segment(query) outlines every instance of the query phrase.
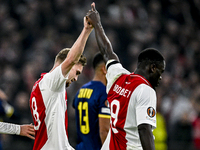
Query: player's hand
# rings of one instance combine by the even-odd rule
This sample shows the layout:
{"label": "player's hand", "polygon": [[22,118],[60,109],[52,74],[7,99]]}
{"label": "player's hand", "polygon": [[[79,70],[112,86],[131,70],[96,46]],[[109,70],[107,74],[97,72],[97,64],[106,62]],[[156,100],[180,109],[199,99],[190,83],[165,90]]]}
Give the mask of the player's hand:
{"label": "player's hand", "polygon": [[93,2],[91,5],[91,7],[92,9],[88,11],[87,15],[86,16],[87,20],[89,23],[90,24],[95,28],[96,25],[101,23],[100,18],[100,16],[98,12],[95,7],[95,3]]}
{"label": "player's hand", "polygon": [[35,132],[34,127],[31,123],[30,125],[20,125],[20,135],[22,136],[26,136],[34,140],[35,139],[34,135],[35,137]]}
{"label": "player's hand", "polygon": [[85,29],[90,30],[92,31],[93,27],[88,21],[88,20],[85,16],[84,19],[84,25]]}

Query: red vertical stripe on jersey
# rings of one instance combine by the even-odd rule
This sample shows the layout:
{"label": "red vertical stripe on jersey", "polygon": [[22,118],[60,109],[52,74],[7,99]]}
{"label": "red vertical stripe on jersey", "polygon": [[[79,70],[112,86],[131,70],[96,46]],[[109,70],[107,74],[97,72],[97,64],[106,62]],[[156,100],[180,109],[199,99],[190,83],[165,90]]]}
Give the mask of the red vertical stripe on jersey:
{"label": "red vertical stripe on jersey", "polygon": [[[39,150],[43,147],[46,142],[48,138],[47,134],[47,130],[45,122],[45,116],[46,118],[45,109],[46,109],[44,104],[41,92],[39,87],[39,83],[42,78],[38,80],[33,87],[33,88],[30,99],[30,107],[34,123],[35,126],[39,125],[37,124],[39,123],[35,120],[36,114],[37,113],[39,114],[39,119],[41,123],[39,127],[41,129],[39,130],[35,130],[35,140],[33,150]],[[32,105],[33,98],[35,98],[36,102],[37,110],[37,112],[34,112],[33,110],[34,109],[36,110],[35,106],[33,106]],[[33,109],[31,108],[33,107]]]}

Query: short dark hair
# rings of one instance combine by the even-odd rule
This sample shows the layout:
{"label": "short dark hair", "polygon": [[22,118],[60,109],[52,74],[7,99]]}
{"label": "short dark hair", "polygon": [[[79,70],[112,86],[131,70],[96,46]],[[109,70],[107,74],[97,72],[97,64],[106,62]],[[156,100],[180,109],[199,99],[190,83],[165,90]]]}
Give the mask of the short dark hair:
{"label": "short dark hair", "polygon": [[99,52],[97,53],[96,53],[93,59],[93,68],[96,69],[96,68],[100,63],[104,62],[104,59],[101,53]]}
{"label": "short dark hair", "polygon": [[[70,50],[70,48],[65,48],[63,49],[56,55],[55,62],[59,62],[62,63],[64,61],[68,54]],[[87,60],[85,56],[81,55],[78,63],[82,64],[82,66],[85,66],[87,64]]]}
{"label": "short dark hair", "polygon": [[146,65],[148,64],[155,63],[156,65],[161,62],[164,61],[164,57],[163,56],[157,49],[152,48],[148,48],[140,52],[139,56],[138,57],[138,66],[141,64],[146,64]]}

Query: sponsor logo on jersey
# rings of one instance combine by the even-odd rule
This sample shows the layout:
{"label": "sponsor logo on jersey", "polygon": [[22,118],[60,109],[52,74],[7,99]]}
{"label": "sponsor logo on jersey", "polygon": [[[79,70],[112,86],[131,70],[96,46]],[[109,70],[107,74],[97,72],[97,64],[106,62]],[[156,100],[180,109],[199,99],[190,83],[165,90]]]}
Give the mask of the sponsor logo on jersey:
{"label": "sponsor logo on jersey", "polygon": [[152,118],[154,117],[156,113],[154,108],[152,107],[148,107],[147,112],[148,116]]}

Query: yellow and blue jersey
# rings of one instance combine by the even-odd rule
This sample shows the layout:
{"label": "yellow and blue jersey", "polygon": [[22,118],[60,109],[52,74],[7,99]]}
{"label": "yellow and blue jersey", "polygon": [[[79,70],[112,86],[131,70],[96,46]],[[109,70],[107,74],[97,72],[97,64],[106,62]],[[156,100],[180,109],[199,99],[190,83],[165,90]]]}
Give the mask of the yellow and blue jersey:
{"label": "yellow and blue jersey", "polygon": [[110,118],[110,110],[108,106],[107,100],[106,87],[101,82],[97,81],[90,81],[81,87],[79,91],[77,93],[73,103],[73,107],[75,108],[76,116],[77,135],[78,139],[77,143],[76,150],[99,150],[102,146],[100,137],[99,132],[99,117],[108,118]]}

